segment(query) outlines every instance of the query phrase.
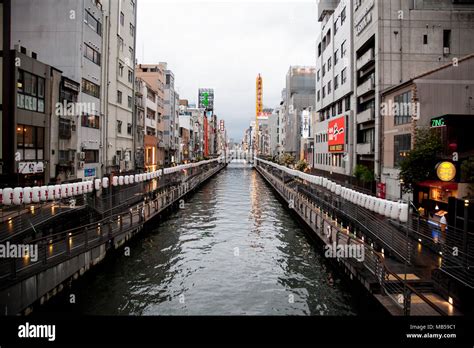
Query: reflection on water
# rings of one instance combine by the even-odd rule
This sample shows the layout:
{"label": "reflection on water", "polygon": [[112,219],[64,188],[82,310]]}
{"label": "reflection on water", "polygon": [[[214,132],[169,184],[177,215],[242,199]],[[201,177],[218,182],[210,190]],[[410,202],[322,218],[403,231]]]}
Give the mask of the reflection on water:
{"label": "reflection on water", "polygon": [[160,222],[153,222],[148,228],[148,234],[131,244],[131,257],[121,256],[108,263],[79,290],[81,312],[88,314],[157,315],[350,315],[355,313],[349,293],[308,241],[298,223],[284,208],[258,174],[250,168],[230,167],[212,179],[185,202],[185,207]]}

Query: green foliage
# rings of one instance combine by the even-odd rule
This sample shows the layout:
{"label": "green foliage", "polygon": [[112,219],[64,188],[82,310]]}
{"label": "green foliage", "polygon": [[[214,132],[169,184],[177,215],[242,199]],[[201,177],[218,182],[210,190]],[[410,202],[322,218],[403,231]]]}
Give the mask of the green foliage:
{"label": "green foliage", "polygon": [[366,166],[362,165],[358,165],[357,164],[354,170],[354,176],[359,180],[365,183],[369,183],[374,181],[375,177],[373,171],[372,171]]}
{"label": "green foliage", "polygon": [[439,133],[431,131],[432,130],[424,128],[422,129],[417,129],[415,138],[414,147],[400,163],[400,171],[399,178],[403,180],[404,184],[403,188],[404,192],[412,192],[414,188],[417,184],[430,178],[434,175],[436,165],[439,161],[438,155],[442,150],[442,145]]}
{"label": "green foliage", "polygon": [[308,164],[305,160],[301,160],[297,162],[296,167],[297,170],[302,172],[306,172],[304,171],[308,168]]}
{"label": "green foliage", "polygon": [[287,153],[280,155],[280,164],[285,166],[294,165],[295,163],[295,157]]}

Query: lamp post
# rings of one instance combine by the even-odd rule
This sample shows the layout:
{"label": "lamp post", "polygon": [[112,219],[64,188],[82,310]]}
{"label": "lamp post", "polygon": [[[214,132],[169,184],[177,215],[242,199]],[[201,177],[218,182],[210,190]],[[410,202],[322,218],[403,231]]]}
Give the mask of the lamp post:
{"label": "lamp post", "polygon": [[400,192],[400,202],[403,198],[403,190],[404,180],[402,179],[399,180]]}

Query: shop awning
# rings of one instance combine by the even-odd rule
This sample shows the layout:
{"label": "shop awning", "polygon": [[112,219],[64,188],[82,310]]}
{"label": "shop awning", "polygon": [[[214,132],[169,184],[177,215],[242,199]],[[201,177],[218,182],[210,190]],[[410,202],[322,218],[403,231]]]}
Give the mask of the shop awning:
{"label": "shop awning", "polygon": [[418,184],[419,186],[426,187],[432,187],[447,190],[454,191],[458,189],[458,183],[452,182],[445,182],[433,180],[428,180]]}

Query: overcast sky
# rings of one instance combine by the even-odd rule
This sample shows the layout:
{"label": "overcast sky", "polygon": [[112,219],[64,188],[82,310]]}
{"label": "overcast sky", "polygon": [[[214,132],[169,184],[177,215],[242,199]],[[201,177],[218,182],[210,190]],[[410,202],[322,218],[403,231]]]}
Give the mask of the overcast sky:
{"label": "overcast sky", "polygon": [[215,111],[219,119],[224,119],[229,136],[239,142],[251,120],[255,118],[255,80],[258,73],[262,74],[263,80],[264,106],[273,108],[279,105],[287,71],[290,65],[314,65],[315,57],[315,45],[318,25],[316,15],[316,0],[283,1],[271,0],[244,1],[217,0],[213,1],[187,0],[138,0],[138,17],[137,58],[139,63],[151,63],[166,62],[175,75],[175,85],[181,99],[188,99],[190,103],[197,103],[198,88],[215,88]]}

